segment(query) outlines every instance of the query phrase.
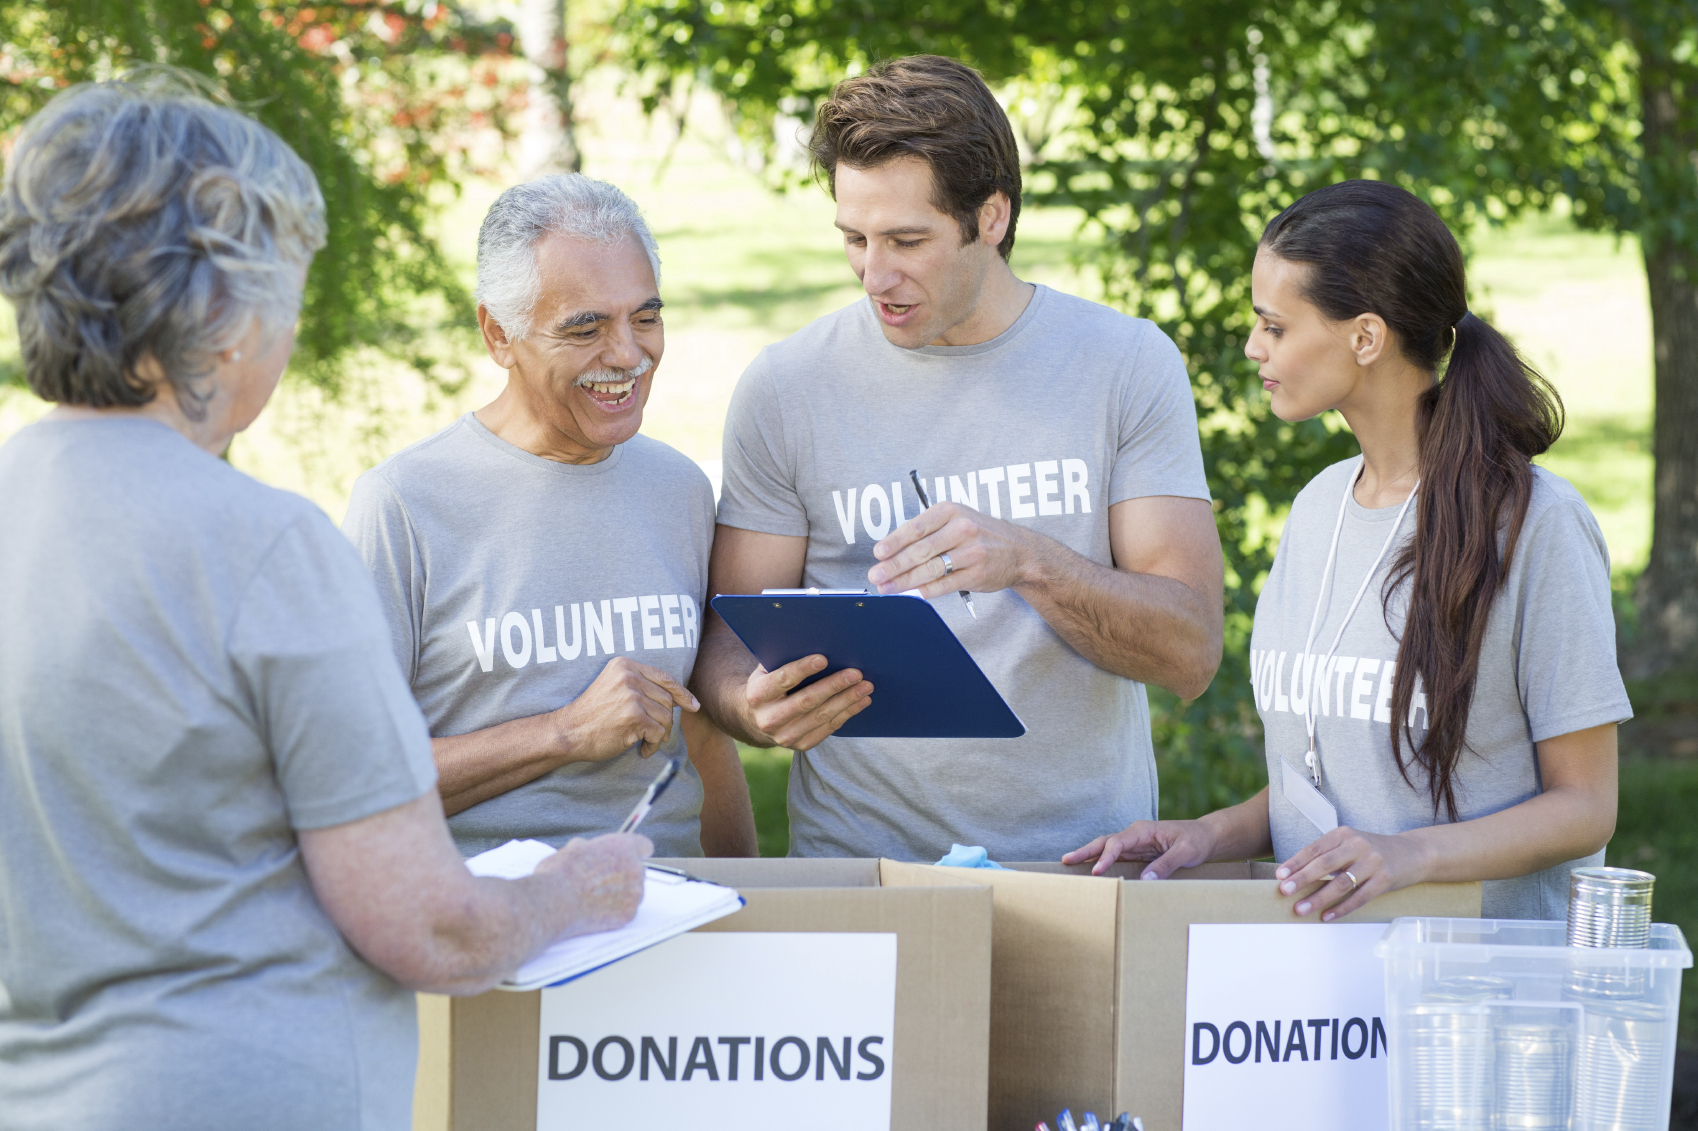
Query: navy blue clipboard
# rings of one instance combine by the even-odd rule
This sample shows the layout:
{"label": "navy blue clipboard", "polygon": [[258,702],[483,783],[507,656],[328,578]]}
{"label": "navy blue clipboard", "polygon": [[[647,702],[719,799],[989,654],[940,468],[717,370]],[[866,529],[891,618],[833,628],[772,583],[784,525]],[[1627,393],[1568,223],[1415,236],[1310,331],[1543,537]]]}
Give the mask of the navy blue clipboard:
{"label": "navy blue clipboard", "polygon": [[815,680],[845,668],[857,668],[874,686],[871,704],[835,732],[845,737],[1010,738],[1024,736],[1026,728],[931,605],[920,597],[866,594],[716,595],[710,604],[768,671],[816,652],[827,657],[828,666]]}

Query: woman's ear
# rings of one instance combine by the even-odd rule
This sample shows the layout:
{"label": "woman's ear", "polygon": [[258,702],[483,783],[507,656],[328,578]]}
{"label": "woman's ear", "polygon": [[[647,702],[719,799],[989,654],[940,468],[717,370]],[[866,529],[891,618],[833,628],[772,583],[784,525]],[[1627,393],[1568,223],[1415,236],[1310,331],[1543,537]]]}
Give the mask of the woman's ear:
{"label": "woman's ear", "polygon": [[1358,365],[1362,367],[1371,366],[1387,354],[1389,346],[1389,328],[1383,319],[1377,314],[1368,313],[1357,316],[1351,327],[1350,344]]}

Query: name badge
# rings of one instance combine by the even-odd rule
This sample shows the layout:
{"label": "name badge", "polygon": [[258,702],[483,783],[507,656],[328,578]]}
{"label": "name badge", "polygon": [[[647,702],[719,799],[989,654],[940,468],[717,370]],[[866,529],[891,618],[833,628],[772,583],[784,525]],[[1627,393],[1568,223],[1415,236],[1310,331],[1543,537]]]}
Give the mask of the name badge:
{"label": "name badge", "polygon": [[1285,797],[1323,834],[1338,827],[1337,811],[1335,806],[1319,791],[1303,773],[1293,768],[1289,761],[1281,757],[1283,790]]}

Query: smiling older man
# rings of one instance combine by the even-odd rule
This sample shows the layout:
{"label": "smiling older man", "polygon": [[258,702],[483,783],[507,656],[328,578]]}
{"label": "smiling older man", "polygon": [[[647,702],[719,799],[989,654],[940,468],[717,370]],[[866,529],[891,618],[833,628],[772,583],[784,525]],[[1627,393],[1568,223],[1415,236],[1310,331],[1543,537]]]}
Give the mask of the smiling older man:
{"label": "smiling older man", "polygon": [[457,844],[467,856],[520,836],[559,844],[572,836],[615,830],[656,771],[647,755],[688,750],[690,767],[661,799],[643,826],[661,855],[753,855],[756,844],[747,788],[733,743],[707,720],[687,688],[700,638],[714,519],[712,488],[696,464],[664,444],[637,434],[664,346],[656,245],[635,204],[615,187],[577,175],[544,177],[502,193],[481,226],[478,253],[478,318],[489,354],[510,376],[495,401],[377,466],[357,480],[344,528],[370,567],[387,611],[397,656],[430,726],[442,797]]}

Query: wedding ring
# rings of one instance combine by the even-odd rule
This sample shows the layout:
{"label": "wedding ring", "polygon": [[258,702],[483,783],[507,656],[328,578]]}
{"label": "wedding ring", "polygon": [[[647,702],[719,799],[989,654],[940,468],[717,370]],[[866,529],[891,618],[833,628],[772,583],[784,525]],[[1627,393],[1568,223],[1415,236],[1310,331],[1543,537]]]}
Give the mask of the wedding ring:
{"label": "wedding ring", "polygon": [[944,567],[944,576],[952,574],[954,568],[950,555],[946,552],[939,555]]}
{"label": "wedding ring", "polygon": [[1359,882],[1350,870],[1345,870],[1343,874],[1350,879],[1353,891],[1359,885]]}

